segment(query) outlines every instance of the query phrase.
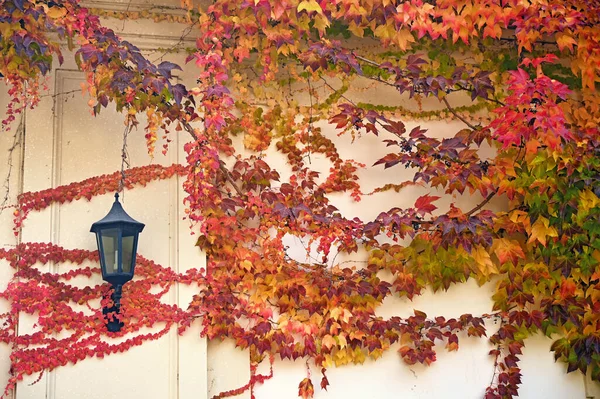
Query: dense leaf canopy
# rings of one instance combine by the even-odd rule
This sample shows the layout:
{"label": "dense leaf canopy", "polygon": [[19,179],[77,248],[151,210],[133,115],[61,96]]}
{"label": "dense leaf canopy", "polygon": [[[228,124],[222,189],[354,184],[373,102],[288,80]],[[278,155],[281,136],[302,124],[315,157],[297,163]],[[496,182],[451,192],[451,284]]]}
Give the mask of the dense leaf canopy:
{"label": "dense leaf canopy", "polygon": [[[26,108],[35,108],[44,89],[44,79],[68,52],[86,74],[90,104],[95,114],[110,106],[123,114],[127,127],[143,121],[150,154],[158,140],[168,152],[169,130],[186,135],[186,165],[136,167],[127,172],[126,190],[175,175],[184,176],[186,210],[208,259],[207,269],[178,274],[139,256],[138,277],[123,289],[124,343],[109,345],[101,308],[82,313],[74,307],[105,296],[108,286],[76,288],[68,280],[99,273],[96,254],[42,243],[24,243],[0,253],[15,269],[14,278],[0,296],[10,302],[0,340],[12,346],[10,391],[22,377],[94,356],[101,357],[159,337],[176,324],[182,334],[193,323],[201,323],[208,339],[229,337],[251,354],[252,377],[246,386],[216,395],[220,398],[237,394],[270,377],[255,374],[256,365],[264,359],[308,358],[322,370],[321,388],[327,389],[326,368],[376,358],[397,342],[400,355],[407,364],[435,362],[434,345],[443,342],[450,351],[459,349],[458,333],[485,337],[487,320],[499,320],[499,328],[490,332],[495,371],[490,387],[480,389],[485,399],[516,397],[521,376],[518,362],[526,337],[541,332],[552,338],[555,357],[565,362],[568,371],[580,370],[600,381],[600,142],[599,138],[600,108],[600,4],[592,0],[216,0],[204,9],[185,1],[186,19],[197,39],[184,67],[197,70],[196,88],[174,82],[173,71],[183,67],[170,62],[151,63],[138,48],[101,25],[99,18],[73,0],[58,1],[2,0],[0,15],[0,68],[12,99],[2,125],[8,135]],[[415,297],[429,287],[436,291],[470,279],[497,284],[490,313],[447,319],[418,312],[407,318],[377,316],[376,310],[388,296]],[[117,191],[120,174],[116,173],[34,193],[22,193],[14,207],[16,235],[30,213],[49,206]],[[410,207],[391,206],[372,221],[342,214],[331,202],[332,195],[344,194],[359,202],[364,196],[403,190],[410,185],[427,189]],[[390,153],[365,165],[343,156],[331,131],[350,136],[358,146],[362,136],[376,135]],[[384,170],[389,167],[412,170],[411,179],[390,181],[368,193],[359,177],[363,169]],[[358,101],[352,94],[366,83],[382,93],[392,91],[415,107]],[[165,305],[159,298],[175,284],[198,284],[200,289],[188,307]],[[405,124],[439,119],[459,121],[463,127],[440,138],[423,128]],[[310,263],[290,257],[285,242],[292,235],[320,254]],[[38,332],[15,335],[19,312],[37,315]],[[41,272],[36,264],[71,262],[82,266],[62,275]],[[336,263],[336,253],[368,252],[366,263]],[[276,170],[264,154],[275,151],[286,158],[290,171]],[[301,398],[313,397],[314,387],[310,375],[298,384]],[[507,201],[504,211],[491,211],[488,204],[497,197]],[[155,334],[138,335],[142,326],[166,326]],[[435,204],[442,195],[455,202],[443,210]],[[327,160],[328,168],[317,169],[310,156]],[[164,288],[158,295],[149,292],[152,284]],[[466,208],[465,197],[482,199]],[[467,105],[453,106],[458,98],[468,100]],[[428,108],[432,98],[440,107]],[[243,152],[234,142],[243,140]]]}

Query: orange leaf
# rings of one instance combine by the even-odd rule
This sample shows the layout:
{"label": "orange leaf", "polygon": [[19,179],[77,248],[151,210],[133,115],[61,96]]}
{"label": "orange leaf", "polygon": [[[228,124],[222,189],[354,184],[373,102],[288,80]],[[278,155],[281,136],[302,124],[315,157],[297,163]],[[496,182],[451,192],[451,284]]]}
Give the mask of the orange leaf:
{"label": "orange leaf", "polygon": [[495,240],[493,247],[494,248],[494,252],[498,258],[501,264],[503,264],[509,261],[514,265],[517,264],[519,259],[525,258],[525,255],[521,246],[516,240],[512,240],[507,238],[502,238]]}
{"label": "orange leaf", "polygon": [[299,396],[303,398],[304,399],[312,398],[314,394],[314,387],[311,380],[307,377],[302,380],[299,385]]}
{"label": "orange leaf", "polygon": [[565,33],[558,33],[554,36],[556,37],[556,41],[558,46],[561,51],[566,48],[568,48],[572,53],[573,49],[573,46],[577,43],[575,39],[570,35]]}
{"label": "orange leaf", "polygon": [[570,279],[566,280],[564,280],[561,285],[560,292],[563,299],[569,298],[569,297],[573,296],[576,290],[576,284]]}

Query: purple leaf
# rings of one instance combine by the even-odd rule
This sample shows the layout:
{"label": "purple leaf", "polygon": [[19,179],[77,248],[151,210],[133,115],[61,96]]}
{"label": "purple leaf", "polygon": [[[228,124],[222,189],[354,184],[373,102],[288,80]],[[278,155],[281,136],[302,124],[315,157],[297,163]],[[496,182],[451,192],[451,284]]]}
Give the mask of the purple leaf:
{"label": "purple leaf", "polygon": [[171,72],[175,69],[176,70],[182,70],[180,66],[174,63],[167,61],[162,61],[157,67],[158,73],[159,73],[166,78],[171,78],[172,76]]}
{"label": "purple leaf", "polygon": [[174,98],[177,105],[180,105],[181,103],[182,98],[187,95],[188,91],[184,85],[182,84],[177,84],[173,86],[171,90]]}

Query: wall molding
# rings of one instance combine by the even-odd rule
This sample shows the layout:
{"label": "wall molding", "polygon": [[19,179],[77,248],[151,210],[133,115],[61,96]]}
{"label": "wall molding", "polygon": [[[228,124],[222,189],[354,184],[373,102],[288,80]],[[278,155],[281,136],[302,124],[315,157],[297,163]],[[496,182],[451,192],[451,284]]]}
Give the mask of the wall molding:
{"label": "wall molding", "polygon": [[187,9],[181,7],[176,5],[160,5],[152,3],[130,2],[124,3],[126,2],[100,1],[89,0],[87,1],[81,1],[81,6],[88,8],[94,8],[109,11],[127,11],[131,12],[142,11],[156,12],[160,11],[169,15],[178,16],[182,16],[187,14]]}

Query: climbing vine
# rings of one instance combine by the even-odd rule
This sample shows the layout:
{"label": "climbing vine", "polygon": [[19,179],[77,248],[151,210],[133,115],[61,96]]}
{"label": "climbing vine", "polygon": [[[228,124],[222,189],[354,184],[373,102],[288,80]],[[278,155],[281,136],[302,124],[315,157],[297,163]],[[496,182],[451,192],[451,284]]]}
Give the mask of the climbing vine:
{"label": "climbing vine", "polygon": [[[153,63],[136,47],[102,25],[98,16],[75,1],[2,0],[0,11],[0,71],[11,99],[2,124],[6,135],[19,114],[35,108],[46,89],[44,79],[68,52],[84,73],[93,115],[110,106],[123,113],[126,126],[138,126],[140,114],[148,123],[143,128],[150,156],[158,144],[168,152],[172,134],[185,135],[186,164],[167,167],[152,165],[129,170],[125,189],[178,175],[183,181],[187,217],[207,258],[207,269],[178,274],[139,255],[136,279],[124,287],[122,306],[125,328],[117,334],[104,329],[107,285],[79,288],[69,281],[98,274],[97,254],[43,243],[24,243],[0,251],[0,257],[14,269],[14,276],[0,296],[11,305],[4,315],[0,340],[11,347],[11,374],[5,395],[24,377],[92,357],[102,357],[162,336],[174,325],[182,335],[192,323],[202,324],[202,335],[210,339],[231,338],[251,355],[251,378],[247,385],[215,396],[223,399],[250,390],[272,376],[255,374],[262,360],[306,358],[321,370],[320,389],[328,389],[327,368],[377,358],[396,343],[406,364],[435,362],[435,345],[443,342],[449,352],[459,349],[459,332],[478,337],[489,335],[495,377],[481,395],[487,399],[514,398],[521,380],[519,360],[526,338],[540,332],[554,339],[551,349],[570,371],[579,370],[600,381],[600,220],[600,98],[598,94],[600,55],[600,5],[586,0],[295,0],[215,1],[204,10],[185,0],[179,10],[130,11],[102,16],[189,22],[196,46],[188,51],[187,68],[196,68],[196,87],[175,83],[172,72],[183,67],[168,61]],[[413,298],[429,287],[438,292],[470,279],[497,284],[490,313],[447,319],[417,311],[407,318],[377,316],[376,309],[390,296]],[[51,205],[92,198],[118,189],[119,172],[39,192],[21,194],[13,206],[16,236],[27,223],[27,215]],[[370,221],[343,214],[331,202],[332,195],[346,195],[354,200],[415,185],[430,190],[405,209],[393,205]],[[366,135],[375,135],[390,152],[366,165],[349,158],[336,146],[332,131],[358,145]],[[403,167],[413,172],[411,180],[393,180],[366,193],[360,171]],[[175,284],[196,284],[199,290],[186,308],[164,304],[159,299]],[[420,126],[408,128],[406,121],[455,120],[463,127],[440,138]],[[284,242],[294,236],[319,256],[305,263],[291,257]],[[18,316],[23,313],[37,317],[36,332],[17,335]],[[299,382],[299,397],[312,398],[315,386],[308,366],[306,378]],[[336,262],[338,253],[351,254],[367,251],[366,263]],[[277,170],[267,154],[274,151],[286,158],[286,170]],[[504,211],[492,211],[487,204],[497,197],[508,203]],[[114,334],[128,338],[119,344],[109,344],[103,339]],[[453,202],[445,209],[435,205],[442,194]],[[476,205],[465,207],[464,195],[482,199]],[[39,264],[53,263],[53,272],[40,272]],[[160,325],[160,332],[145,334],[140,329]],[[326,160],[328,167],[317,169],[314,157]],[[393,100],[365,104],[364,97]],[[500,327],[488,332],[485,324],[493,320]],[[155,295],[151,285],[163,288]]]}

